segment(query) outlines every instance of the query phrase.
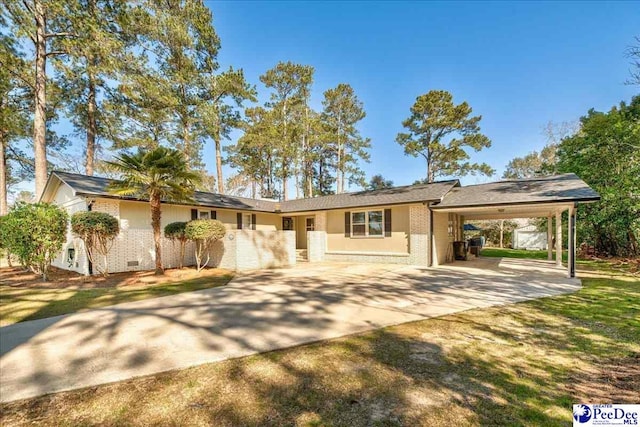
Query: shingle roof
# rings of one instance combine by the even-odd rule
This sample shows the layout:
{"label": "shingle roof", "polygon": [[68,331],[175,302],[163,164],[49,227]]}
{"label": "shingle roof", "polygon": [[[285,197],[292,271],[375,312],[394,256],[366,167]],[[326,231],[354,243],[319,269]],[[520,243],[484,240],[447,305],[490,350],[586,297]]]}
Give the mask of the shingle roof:
{"label": "shingle roof", "polygon": [[297,212],[370,206],[439,201],[455,186],[460,184],[457,180],[434,183],[396,187],[377,190],[365,191],[322,196],[312,198],[292,200],[280,203],[282,212]]}
{"label": "shingle roof", "polygon": [[454,188],[446,195],[441,203],[433,206],[434,209],[440,209],[456,207],[466,207],[533,203],[572,202],[581,202],[596,201],[600,199],[599,195],[575,174],[558,175],[527,179],[502,181]]}
{"label": "shingle roof", "polygon": [[[238,197],[206,192],[194,192],[195,205],[210,207],[266,212],[281,212],[285,213],[399,204],[408,203],[437,202],[432,208],[437,209],[457,207],[574,201],[595,201],[601,199],[598,194],[573,173],[554,176],[521,180],[505,181],[460,187],[457,180],[389,188],[378,190],[347,193],[279,202]],[[75,194],[88,196],[117,197],[110,194],[108,188],[113,179],[55,171],[51,174],[71,187]],[[136,198],[122,197],[134,200]]]}
{"label": "shingle roof", "polygon": [[[275,212],[276,206],[276,202],[239,197],[227,196],[214,193],[196,191],[194,195],[195,205],[211,207],[270,212]],[[71,173],[65,172],[55,171],[51,174],[54,175],[71,187],[76,194],[81,195],[124,198],[125,199],[136,199],[131,197],[112,196],[109,192],[108,186],[113,180],[106,178]]]}

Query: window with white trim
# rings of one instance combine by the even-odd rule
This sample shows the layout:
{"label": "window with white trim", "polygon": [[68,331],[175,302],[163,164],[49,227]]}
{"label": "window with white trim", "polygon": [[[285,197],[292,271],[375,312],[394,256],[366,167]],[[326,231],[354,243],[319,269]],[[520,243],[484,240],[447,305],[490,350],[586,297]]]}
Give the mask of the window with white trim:
{"label": "window with white trim", "polygon": [[371,211],[360,211],[351,213],[351,237],[384,237],[384,216],[382,210],[373,210]]}
{"label": "window with white trim", "polygon": [[203,219],[208,220],[206,219],[211,219],[210,212],[211,211],[206,211],[200,210],[198,214],[199,219]]}
{"label": "window with white trim", "polygon": [[252,223],[252,214],[243,214],[243,218],[242,227],[244,229],[252,229],[253,224]]}

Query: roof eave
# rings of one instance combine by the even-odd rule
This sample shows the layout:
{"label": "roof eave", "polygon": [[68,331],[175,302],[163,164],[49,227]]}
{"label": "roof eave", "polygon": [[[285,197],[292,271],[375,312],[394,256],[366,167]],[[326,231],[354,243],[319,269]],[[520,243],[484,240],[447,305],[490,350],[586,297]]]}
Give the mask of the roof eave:
{"label": "roof eave", "polygon": [[[248,207],[247,208],[223,206],[219,205],[182,202],[177,202],[161,201],[162,204],[178,205],[198,207],[209,208],[213,208],[235,210],[248,211],[264,213],[275,213],[275,211],[259,209]],[[100,193],[77,192],[77,195],[80,196],[111,199],[136,202],[148,202],[148,200],[134,197],[111,195],[107,195]]]}
{"label": "roof eave", "polygon": [[483,204],[452,205],[443,205],[445,206],[435,205],[430,208],[435,210],[469,208],[474,208],[488,206],[497,206],[520,205],[540,204],[563,203],[594,203],[600,201],[602,197],[598,196],[597,197],[579,198],[549,200],[547,200],[512,202],[489,203]]}

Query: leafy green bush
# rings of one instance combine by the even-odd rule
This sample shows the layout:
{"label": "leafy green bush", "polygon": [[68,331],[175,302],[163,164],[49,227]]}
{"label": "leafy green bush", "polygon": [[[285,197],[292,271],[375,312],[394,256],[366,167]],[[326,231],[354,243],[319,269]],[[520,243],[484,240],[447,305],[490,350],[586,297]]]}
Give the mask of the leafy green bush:
{"label": "leafy green bush", "polygon": [[[89,211],[87,212],[78,212],[72,215],[71,220],[71,228],[73,235],[83,240],[88,258],[100,273],[106,276],[108,273],[107,255],[113,243],[119,232],[119,224],[117,219],[108,213]],[[95,261],[96,254],[102,255],[103,259],[103,265],[99,266]]]}
{"label": "leafy green bush", "polygon": [[5,230],[6,225],[7,221],[6,220],[6,216],[0,216],[0,256],[6,255],[9,268],[12,266],[11,258],[11,254],[8,247],[8,230]]}
{"label": "leafy green bush", "polygon": [[178,241],[180,244],[180,253],[179,268],[182,268],[184,264],[184,255],[186,242],[189,240],[185,233],[187,222],[174,222],[165,226],[164,231],[165,237],[173,241]]}
{"label": "leafy green bush", "polygon": [[43,280],[47,281],[47,275],[51,262],[60,251],[66,239],[68,215],[66,211],[55,205],[44,203],[28,204],[19,202],[4,219],[2,227],[4,244],[11,253],[17,256],[23,266],[30,269],[36,273],[42,275]]}
{"label": "leafy green bush", "polygon": [[[215,241],[222,239],[226,233],[226,229],[223,223],[217,220],[192,220],[187,223],[185,230],[185,234],[187,238],[196,242],[196,249],[195,254],[197,266],[197,270],[200,271],[209,262],[210,256],[208,252]],[[205,252],[206,254],[206,261],[202,262]]]}

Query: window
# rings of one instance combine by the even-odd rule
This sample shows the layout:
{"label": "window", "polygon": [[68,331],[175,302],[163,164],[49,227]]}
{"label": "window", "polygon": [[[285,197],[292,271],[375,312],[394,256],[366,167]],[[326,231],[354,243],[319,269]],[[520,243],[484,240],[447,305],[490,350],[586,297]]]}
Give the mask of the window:
{"label": "window", "polygon": [[383,236],[383,211],[368,211],[368,236]]}
{"label": "window", "polygon": [[199,219],[210,219],[210,212],[208,211],[199,211]]}
{"label": "window", "polygon": [[306,220],[306,231],[314,231],[315,229],[315,217],[307,217]]}
{"label": "window", "polygon": [[245,229],[251,229],[253,228],[252,219],[252,214],[243,214],[242,224],[242,228]]}
{"label": "window", "polygon": [[370,211],[352,212],[351,217],[351,237],[383,237],[384,233],[383,210],[376,210],[374,211]]}

